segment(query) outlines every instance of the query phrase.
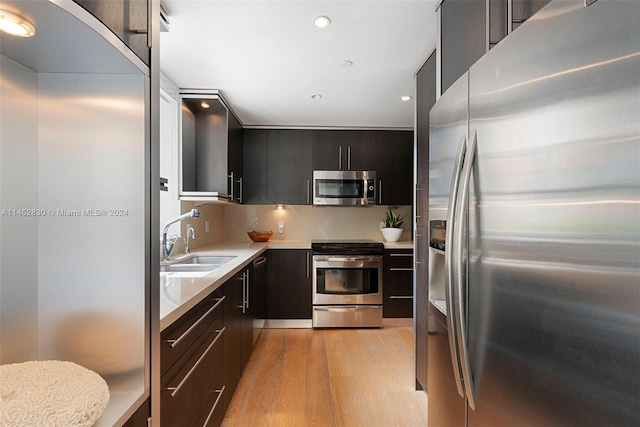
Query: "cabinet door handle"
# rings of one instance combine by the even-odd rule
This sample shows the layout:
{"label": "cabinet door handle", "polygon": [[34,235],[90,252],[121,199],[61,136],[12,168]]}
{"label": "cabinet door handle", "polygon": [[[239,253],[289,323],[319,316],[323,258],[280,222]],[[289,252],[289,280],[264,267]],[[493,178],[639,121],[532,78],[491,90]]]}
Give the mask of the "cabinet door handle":
{"label": "cabinet door handle", "polygon": [[308,279],[310,276],[310,264],[309,253],[307,250],[306,257],[306,273]]}
{"label": "cabinet door handle", "polygon": [[241,176],[237,182],[239,183],[239,193],[238,202],[242,204],[243,196],[243,179]]}
{"label": "cabinet door handle", "polygon": [[348,146],[347,149],[347,169],[350,170],[351,170],[351,146]]}
{"label": "cabinet door handle", "polygon": [[225,295],[221,298],[216,299],[217,302],[204,314],[185,331],[182,335],[175,340],[167,340],[165,341],[171,343],[171,348],[173,348],[179,344],[191,331],[195,328],[212,312],[223,302],[226,297]]}
{"label": "cabinet door handle", "polygon": [[413,271],[413,268],[390,268],[390,271]]}
{"label": "cabinet door handle", "polygon": [[246,313],[246,274],[244,271],[242,274],[242,278],[239,280],[242,280],[242,314]]}
{"label": "cabinet door handle", "polygon": [[211,410],[210,411],[204,423],[203,422],[203,427],[207,426],[210,420],[210,419],[214,412],[219,402],[221,397],[224,392],[226,386],[224,384],[221,389],[215,391],[219,394],[218,395]]}
{"label": "cabinet door handle", "polygon": [[311,204],[311,187],[310,180],[306,180],[307,199],[307,203],[310,204]]}
{"label": "cabinet door handle", "polygon": [[392,257],[413,257],[413,254],[407,253],[408,254],[394,253],[390,253],[392,254],[388,254]]}
{"label": "cabinet door handle", "polygon": [[215,331],[219,334],[215,338],[209,345],[202,355],[198,359],[191,369],[187,373],[184,377],[176,387],[169,387],[162,390],[164,391],[172,391],[171,396],[172,398],[176,396],[179,391],[184,385],[208,353],[225,331],[226,327],[222,327],[224,328]]}
{"label": "cabinet door handle", "polygon": [[421,188],[416,185],[415,188],[415,195],[414,193],[415,201],[415,222],[416,224],[420,224],[423,222],[421,221],[422,215],[417,214],[418,212],[422,212],[421,207]]}
{"label": "cabinet door handle", "polygon": [[378,199],[378,204],[382,204],[382,180],[379,180],[378,191],[378,195],[379,201]]}
{"label": "cabinet door handle", "polygon": [[342,170],[342,146],[340,146],[339,149],[339,162],[338,169],[341,170]]}
{"label": "cabinet door handle", "polygon": [[228,177],[230,181],[230,191],[229,198],[230,200],[234,200],[234,173],[232,170],[228,176]]}
{"label": "cabinet door handle", "polygon": [[393,295],[395,296],[390,296],[390,299],[413,299],[413,296],[397,296]]}
{"label": "cabinet door handle", "polygon": [[246,281],[245,285],[246,289],[246,302],[245,300],[246,305],[246,309],[249,310],[250,304],[249,302],[250,298],[250,283],[249,270],[247,270],[246,275]]}

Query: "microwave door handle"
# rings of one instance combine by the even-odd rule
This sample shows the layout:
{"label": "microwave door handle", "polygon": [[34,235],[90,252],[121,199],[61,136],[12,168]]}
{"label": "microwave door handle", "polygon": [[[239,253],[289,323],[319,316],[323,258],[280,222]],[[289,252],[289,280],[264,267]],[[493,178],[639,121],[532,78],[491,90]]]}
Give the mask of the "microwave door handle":
{"label": "microwave door handle", "polygon": [[445,267],[444,271],[446,300],[447,304],[447,328],[450,353],[458,394],[464,398],[464,391],[462,383],[462,377],[460,369],[458,342],[456,333],[457,327],[457,319],[454,302],[455,295],[456,281],[454,266],[455,262],[454,257],[456,253],[455,242],[453,239],[454,231],[456,224],[455,218],[459,185],[462,172],[463,159],[466,151],[466,136],[462,136],[459,142],[458,151],[455,160],[449,196],[446,233],[445,240],[446,247],[445,256]]}
{"label": "microwave door handle", "polygon": [[457,261],[455,267],[457,269],[458,287],[457,297],[455,301],[457,308],[457,331],[458,347],[461,353],[460,358],[461,368],[466,395],[469,407],[474,410],[476,401],[473,380],[471,373],[470,360],[467,342],[468,334],[466,320],[466,295],[467,283],[462,283],[462,278],[469,280],[463,261],[464,252],[469,250],[465,240],[465,229],[468,219],[469,190],[474,158],[476,153],[477,141],[477,136],[476,131],[473,131],[470,143],[464,163],[461,182],[459,206],[457,208],[459,215],[459,223],[454,232],[453,237],[457,254]]}

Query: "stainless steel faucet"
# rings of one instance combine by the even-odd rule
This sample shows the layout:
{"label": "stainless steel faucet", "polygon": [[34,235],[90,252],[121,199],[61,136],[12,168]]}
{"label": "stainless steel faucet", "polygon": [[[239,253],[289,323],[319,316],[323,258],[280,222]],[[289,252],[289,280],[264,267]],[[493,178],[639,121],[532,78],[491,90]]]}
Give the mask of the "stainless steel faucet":
{"label": "stainless steel faucet", "polygon": [[168,228],[173,224],[181,221],[188,218],[199,218],[200,214],[199,209],[193,209],[189,212],[175,218],[167,222],[164,228],[162,235],[162,256],[164,261],[168,261],[172,250],[175,244],[175,240],[168,240],[167,237]]}

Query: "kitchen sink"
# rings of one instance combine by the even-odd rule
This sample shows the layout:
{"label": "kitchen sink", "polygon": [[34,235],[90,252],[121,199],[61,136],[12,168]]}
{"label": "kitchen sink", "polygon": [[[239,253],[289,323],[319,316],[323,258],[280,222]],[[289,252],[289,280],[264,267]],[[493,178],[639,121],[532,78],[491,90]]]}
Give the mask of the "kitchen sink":
{"label": "kitchen sink", "polygon": [[206,256],[194,255],[194,256],[178,261],[173,265],[188,265],[201,264],[222,265],[237,257],[233,256]]}
{"label": "kitchen sink", "polygon": [[160,270],[162,272],[206,272],[213,271],[237,257],[234,256],[205,256],[195,255],[170,264],[161,265]]}

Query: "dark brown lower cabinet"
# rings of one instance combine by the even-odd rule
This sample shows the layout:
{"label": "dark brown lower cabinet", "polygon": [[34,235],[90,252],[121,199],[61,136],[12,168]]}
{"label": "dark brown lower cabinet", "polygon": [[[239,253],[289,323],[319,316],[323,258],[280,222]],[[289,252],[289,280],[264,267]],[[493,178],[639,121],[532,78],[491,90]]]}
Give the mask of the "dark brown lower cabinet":
{"label": "dark brown lower cabinet", "polygon": [[223,409],[220,401],[212,402],[209,395],[222,393],[224,385],[223,368],[223,343],[226,332],[224,310],[226,299],[223,288],[219,288],[166,329],[161,333],[161,426],[188,426],[193,425],[202,418],[207,419],[209,414]]}
{"label": "dark brown lower cabinet", "polygon": [[413,250],[409,249],[384,250],[383,257],[383,318],[409,318],[413,317]]}
{"label": "dark brown lower cabinet", "polygon": [[148,420],[151,415],[150,398],[147,398],[143,403],[136,411],[123,425],[123,427],[148,427]]}
{"label": "dark brown lower cabinet", "polygon": [[253,273],[252,264],[250,264],[225,283],[224,290],[228,302],[225,306],[225,324],[227,331],[224,341],[224,382],[226,387],[223,399],[223,404],[226,411],[253,349],[253,319],[250,312],[250,302],[252,277]]}
{"label": "dark brown lower cabinet", "polygon": [[267,319],[312,319],[312,303],[311,254],[310,250],[290,249],[268,250],[269,261],[266,300],[266,311]]}
{"label": "dark brown lower cabinet", "polygon": [[[163,427],[210,426],[220,426],[253,348],[253,315],[251,314],[253,263],[251,262],[219,288],[161,333],[161,423]],[[129,427],[139,426],[134,424]]]}

